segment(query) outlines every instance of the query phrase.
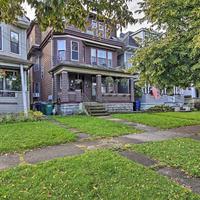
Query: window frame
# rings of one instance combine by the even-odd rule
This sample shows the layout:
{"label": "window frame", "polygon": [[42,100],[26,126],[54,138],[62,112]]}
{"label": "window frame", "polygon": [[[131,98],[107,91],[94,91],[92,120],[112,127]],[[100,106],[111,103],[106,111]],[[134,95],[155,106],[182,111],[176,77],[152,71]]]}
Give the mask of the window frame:
{"label": "window frame", "polygon": [[36,59],[36,64],[34,66],[34,72],[36,72],[40,70],[40,56],[37,56]]}
{"label": "window frame", "polygon": [[0,51],[3,51],[3,26],[0,25],[0,41],[1,39],[0,47]]}
{"label": "window frame", "polygon": [[[34,82],[33,91],[34,89],[33,93],[36,94],[40,94],[40,88],[41,90],[40,86],[40,82]],[[36,84],[38,84],[38,91],[37,93],[35,89],[37,88],[36,87],[35,88]]]}
{"label": "window frame", "polygon": [[[66,41],[65,39],[59,39],[56,41],[57,45],[57,57],[59,61],[65,61],[66,59],[66,50],[67,46]],[[63,43],[65,47],[65,49],[59,49],[58,47],[58,43],[61,41],[65,43]],[[61,60],[59,54],[60,51],[64,51],[64,59],[62,58]]]}
{"label": "window frame", "polygon": [[[80,53],[79,48],[79,42],[77,41],[72,40],[71,43],[71,61],[75,61],[78,62],[79,61],[79,51]],[[72,49],[73,45],[73,43],[77,43],[78,50],[76,51]],[[78,59],[73,59],[73,52],[74,52],[78,53]]]}
{"label": "window frame", "polygon": [[[10,52],[15,54],[20,55],[20,34],[17,32],[13,30],[10,30]],[[11,34],[13,33],[18,35],[18,43],[17,43],[13,41],[12,42],[12,38]],[[12,51],[12,43],[18,44],[18,52],[17,53]]]}
{"label": "window frame", "polygon": [[[107,67],[112,68],[113,66],[113,52],[111,51],[107,51]],[[109,60],[111,60],[111,65],[109,66],[108,62],[109,64]],[[111,55],[111,59],[109,59],[109,52]]]}

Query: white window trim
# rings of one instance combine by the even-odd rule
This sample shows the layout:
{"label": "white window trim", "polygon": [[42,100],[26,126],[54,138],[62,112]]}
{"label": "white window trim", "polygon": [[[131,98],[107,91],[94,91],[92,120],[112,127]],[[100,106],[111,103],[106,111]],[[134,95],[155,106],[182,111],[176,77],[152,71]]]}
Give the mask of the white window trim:
{"label": "white window trim", "polygon": [[[108,68],[112,68],[113,66],[113,52],[111,51],[107,51],[107,66]],[[108,61],[111,60],[111,66],[108,66]],[[109,59],[108,54],[111,53],[111,59]]]}
{"label": "white window trim", "polygon": [[[79,42],[77,41],[72,40],[71,43],[71,61],[75,61],[79,62]],[[72,50],[73,52],[72,47],[72,43],[74,42],[78,44],[78,59],[77,60],[72,58]]]}
{"label": "white window trim", "polygon": [[2,25],[0,26],[1,30],[1,38],[2,44],[2,49],[0,49],[0,51],[3,51],[4,48],[3,47],[4,46],[3,43],[4,42],[3,39],[3,26]]}
{"label": "white window trim", "polygon": [[[21,34],[15,30],[11,29],[10,30],[10,53],[12,54],[21,56],[21,48],[20,41],[21,43],[20,36]],[[17,33],[18,34],[19,46],[19,53],[12,52],[11,49],[11,32]]]}
{"label": "white window trim", "polygon": [[96,60],[96,66],[97,64],[97,49],[95,48],[91,48],[90,52],[91,56],[90,60],[92,61],[90,62],[92,66],[93,65],[92,60],[92,56],[93,58],[92,54],[92,50],[96,50],[95,51],[96,56],[95,54]]}
{"label": "white window trim", "polygon": [[[66,59],[66,49],[67,47],[66,40],[62,39],[58,39],[57,42],[56,46],[57,45],[57,58],[59,55],[58,51],[59,53],[59,51],[65,51],[65,61]],[[60,41],[64,42],[65,48],[64,50],[63,49],[59,49],[58,46],[58,42]]]}

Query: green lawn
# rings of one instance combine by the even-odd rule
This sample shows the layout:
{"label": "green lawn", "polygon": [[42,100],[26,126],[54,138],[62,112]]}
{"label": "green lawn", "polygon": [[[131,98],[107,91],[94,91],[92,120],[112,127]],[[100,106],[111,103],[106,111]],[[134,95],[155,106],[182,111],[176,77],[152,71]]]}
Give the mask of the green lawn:
{"label": "green lawn", "polygon": [[200,112],[167,112],[165,113],[158,113],[155,115],[166,116],[172,117],[176,118],[187,119],[200,121]]}
{"label": "green lawn", "polygon": [[71,127],[76,128],[85,133],[90,134],[94,136],[103,137],[107,137],[123,135],[133,133],[138,133],[139,131],[129,126],[118,123],[112,122],[107,120],[94,117],[84,116],[70,116],[66,117],[55,117],[55,119],[62,123],[66,124]]}
{"label": "green lawn", "polygon": [[150,126],[157,127],[163,129],[175,128],[178,127],[187,126],[200,124],[200,120],[188,119],[180,118],[176,118],[172,115],[175,114],[176,116],[176,113],[169,113],[170,116],[167,116],[167,112],[164,116],[164,113],[155,114],[153,113],[133,113],[131,114],[113,114],[112,116],[116,118],[119,118],[127,120],[133,122],[144,124]]}
{"label": "green lawn", "polygon": [[200,196],[197,195],[171,181],[165,177],[159,175],[155,172],[109,151],[104,150],[102,151],[90,151],[80,156],[68,158],[64,158],[51,161],[32,166],[25,166],[0,172],[0,195],[1,199],[14,200],[45,200],[49,199],[70,200],[93,200],[97,199],[108,200],[157,200],[165,200],[169,199],[176,200],[198,200]]}
{"label": "green lawn", "polygon": [[174,167],[180,168],[192,175],[200,177],[200,142],[198,141],[187,138],[182,138],[180,139],[175,139],[159,142],[154,142],[143,144],[138,145],[134,145],[133,144],[132,149],[138,152],[143,153],[153,158],[158,160],[163,163]]}
{"label": "green lawn", "polygon": [[0,125],[0,154],[18,151],[16,152],[21,152],[25,150],[44,146],[57,144],[62,143],[64,143],[76,140],[75,135],[63,128],[61,128],[47,121],[42,121],[40,122],[26,122]]}

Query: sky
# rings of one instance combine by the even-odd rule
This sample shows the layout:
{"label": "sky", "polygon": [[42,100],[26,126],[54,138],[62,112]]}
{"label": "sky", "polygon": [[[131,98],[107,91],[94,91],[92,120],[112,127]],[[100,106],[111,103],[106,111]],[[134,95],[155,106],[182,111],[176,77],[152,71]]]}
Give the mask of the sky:
{"label": "sky", "polygon": [[[123,29],[123,32],[130,31],[135,31],[141,28],[147,27],[151,26],[146,22],[145,22],[142,24],[138,23],[133,25],[129,25],[126,29]],[[137,3],[141,0],[132,0],[131,4],[130,2],[129,4],[129,8],[133,13],[135,18],[137,19],[142,17],[141,13],[140,15],[134,12],[139,8],[138,4]],[[33,20],[35,18],[34,9],[31,9],[30,6],[26,5],[28,4],[27,3],[23,4],[23,6],[27,13],[27,16],[31,19],[29,20]]]}

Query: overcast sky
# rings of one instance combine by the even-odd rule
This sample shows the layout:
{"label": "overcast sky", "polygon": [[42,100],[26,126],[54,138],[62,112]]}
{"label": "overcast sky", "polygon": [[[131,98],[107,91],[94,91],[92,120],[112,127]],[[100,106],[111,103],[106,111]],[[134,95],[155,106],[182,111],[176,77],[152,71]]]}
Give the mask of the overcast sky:
{"label": "overcast sky", "polygon": [[[134,17],[137,18],[141,18],[142,16],[135,13],[134,12],[139,8],[137,4],[139,0],[133,0],[131,1],[133,2],[129,3],[129,7],[132,12],[134,13]],[[148,27],[150,26],[146,23],[141,24],[137,23],[137,24],[130,26],[129,26],[123,31],[135,31],[139,29],[140,28],[144,27]],[[34,14],[34,10],[30,8],[30,7],[26,4],[23,5],[27,13],[27,16],[32,20],[33,20],[35,16]]]}

